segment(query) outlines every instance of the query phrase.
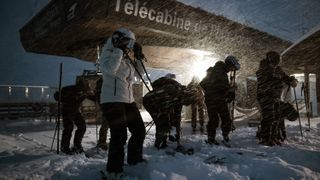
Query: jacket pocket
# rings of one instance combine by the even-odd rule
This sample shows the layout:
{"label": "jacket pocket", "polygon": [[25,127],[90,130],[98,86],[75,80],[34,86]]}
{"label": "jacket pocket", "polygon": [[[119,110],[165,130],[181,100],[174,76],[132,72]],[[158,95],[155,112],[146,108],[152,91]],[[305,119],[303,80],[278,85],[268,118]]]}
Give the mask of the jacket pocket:
{"label": "jacket pocket", "polygon": [[115,77],[114,82],[114,96],[116,96],[117,86],[117,79]]}

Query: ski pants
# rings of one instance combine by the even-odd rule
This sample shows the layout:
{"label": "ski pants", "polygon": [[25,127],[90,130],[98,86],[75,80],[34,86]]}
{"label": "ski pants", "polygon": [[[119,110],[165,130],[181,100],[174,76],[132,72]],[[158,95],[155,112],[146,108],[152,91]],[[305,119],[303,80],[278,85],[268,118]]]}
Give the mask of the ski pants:
{"label": "ski pants", "polygon": [[101,125],[99,132],[99,137],[98,144],[102,143],[106,143],[107,141],[107,135],[109,127],[109,123],[108,122],[104,116],[102,116],[102,120]]}
{"label": "ski pants", "polygon": [[223,136],[227,136],[231,130],[231,124],[232,124],[229,111],[227,102],[221,101],[212,102],[208,102],[206,101],[207,110],[208,112],[209,120],[207,125],[208,139],[214,139],[216,135],[216,130],[219,126],[219,123],[221,119],[221,126],[222,134]]}
{"label": "ski pants", "polygon": [[164,143],[165,144],[166,144],[169,132],[170,132],[172,126],[176,128],[176,130],[175,138],[178,142],[180,140],[181,128],[181,118],[182,104],[178,103],[174,105],[170,108],[166,110],[162,110],[162,112],[159,112],[159,107],[155,107],[146,103],[145,102],[144,106],[154,120],[156,128],[155,141],[155,147],[159,148],[160,144]]}
{"label": "ski pants", "polygon": [[77,130],[75,131],[74,140],[74,146],[77,147],[81,147],[81,143],[85,133],[86,129],[86,124],[84,119],[80,113],[81,112],[77,112],[71,113],[68,111],[62,111],[63,122],[63,126],[64,128],[62,134],[61,145],[61,149],[69,148],[72,135],[73,127],[74,129],[74,123],[77,127]]}
{"label": "ski pants", "polygon": [[264,98],[262,99],[258,99],[259,104],[260,106],[262,118],[261,121],[261,129],[260,138],[267,141],[271,139],[269,138],[273,138],[272,136],[276,129],[277,131],[279,127],[278,127],[281,122],[280,112],[280,108],[279,105],[281,104],[274,99],[270,98]]}
{"label": "ski pants", "polygon": [[111,135],[109,147],[108,160],[106,170],[110,172],[118,173],[123,172],[123,168],[125,155],[124,147],[126,143],[127,137],[127,127],[132,135],[131,136],[128,143],[127,160],[128,164],[134,164],[142,161],[143,149],[143,144],[145,137],[145,129],[143,121],[139,111],[135,103],[120,103],[117,102],[113,103],[105,103],[101,104],[103,115],[109,123]]}
{"label": "ski pants", "polygon": [[204,102],[200,101],[197,102],[192,104],[191,105],[191,116],[192,114],[191,121],[191,125],[193,129],[195,129],[197,125],[197,119],[199,115],[199,121],[200,127],[203,127],[204,121]]}

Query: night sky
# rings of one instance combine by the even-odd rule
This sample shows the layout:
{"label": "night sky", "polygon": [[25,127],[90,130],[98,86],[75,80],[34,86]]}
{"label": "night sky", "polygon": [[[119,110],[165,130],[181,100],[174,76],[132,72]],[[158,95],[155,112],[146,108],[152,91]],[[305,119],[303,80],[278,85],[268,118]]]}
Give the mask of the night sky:
{"label": "night sky", "polygon": [[72,58],[68,58],[55,56],[51,56],[25,52],[20,42],[19,29],[39,11],[48,1],[46,0],[2,0],[1,3],[0,10],[2,25],[0,29],[0,59],[0,84],[3,85],[7,84],[30,85],[41,85],[58,86],[59,80],[59,66],[60,62],[63,62],[63,84],[70,84],[74,83],[76,75],[82,73],[83,69],[95,69],[92,63],[89,63]]}
{"label": "night sky", "polygon": [[[92,63],[89,63],[72,58],[43,55],[30,53],[25,52],[20,42],[19,29],[26,23],[45,5],[50,1],[48,0],[1,0],[0,12],[2,24],[0,31],[0,84],[41,85],[58,86],[59,66],[60,62],[64,62],[63,80],[63,84],[72,84],[75,80],[75,76],[82,73],[83,69],[95,69]],[[237,0],[219,1],[215,0],[211,1],[207,0],[198,1],[194,0],[178,0],[192,4],[197,4],[205,7],[206,10],[216,12],[217,14],[224,15],[229,18],[254,27],[261,30],[280,36],[284,39],[293,41],[302,35],[303,31],[307,31],[316,25],[320,23],[320,0],[273,0],[267,1],[258,0],[254,1],[250,0],[235,1]],[[286,15],[284,12],[288,12]]]}

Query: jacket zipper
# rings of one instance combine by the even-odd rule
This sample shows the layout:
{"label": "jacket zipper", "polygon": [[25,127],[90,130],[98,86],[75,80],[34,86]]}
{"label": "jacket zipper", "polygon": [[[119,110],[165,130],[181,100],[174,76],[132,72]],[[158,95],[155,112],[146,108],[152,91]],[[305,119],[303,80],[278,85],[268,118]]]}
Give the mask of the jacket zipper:
{"label": "jacket zipper", "polygon": [[114,96],[116,96],[116,89],[117,79],[115,77],[114,82]]}
{"label": "jacket zipper", "polygon": [[130,83],[131,79],[130,79],[132,72],[132,67],[130,63],[127,63],[129,70],[129,74],[127,78],[128,84],[129,99],[129,104],[131,101],[131,94],[130,87],[131,81]]}

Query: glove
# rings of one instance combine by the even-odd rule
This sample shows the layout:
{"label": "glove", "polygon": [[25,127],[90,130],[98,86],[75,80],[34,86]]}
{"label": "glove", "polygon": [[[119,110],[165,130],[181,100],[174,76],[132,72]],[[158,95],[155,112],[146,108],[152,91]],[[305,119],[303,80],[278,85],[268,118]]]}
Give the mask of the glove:
{"label": "glove", "polygon": [[291,80],[290,81],[290,86],[292,87],[296,87],[298,83],[298,81],[294,76],[290,76]]}
{"label": "glove", "polygon": [[235,98],[235,90],[232,88],[231,87],[226,96],[226,102],[228,103],[232,102]]}
{"label": "glove", "polygon": [[142,51],[142,46],[140,44],[136,42],[134,45],[133,49],[134,55],[134,56],[136,59],[141,60],[145,59],[145,57]]}

